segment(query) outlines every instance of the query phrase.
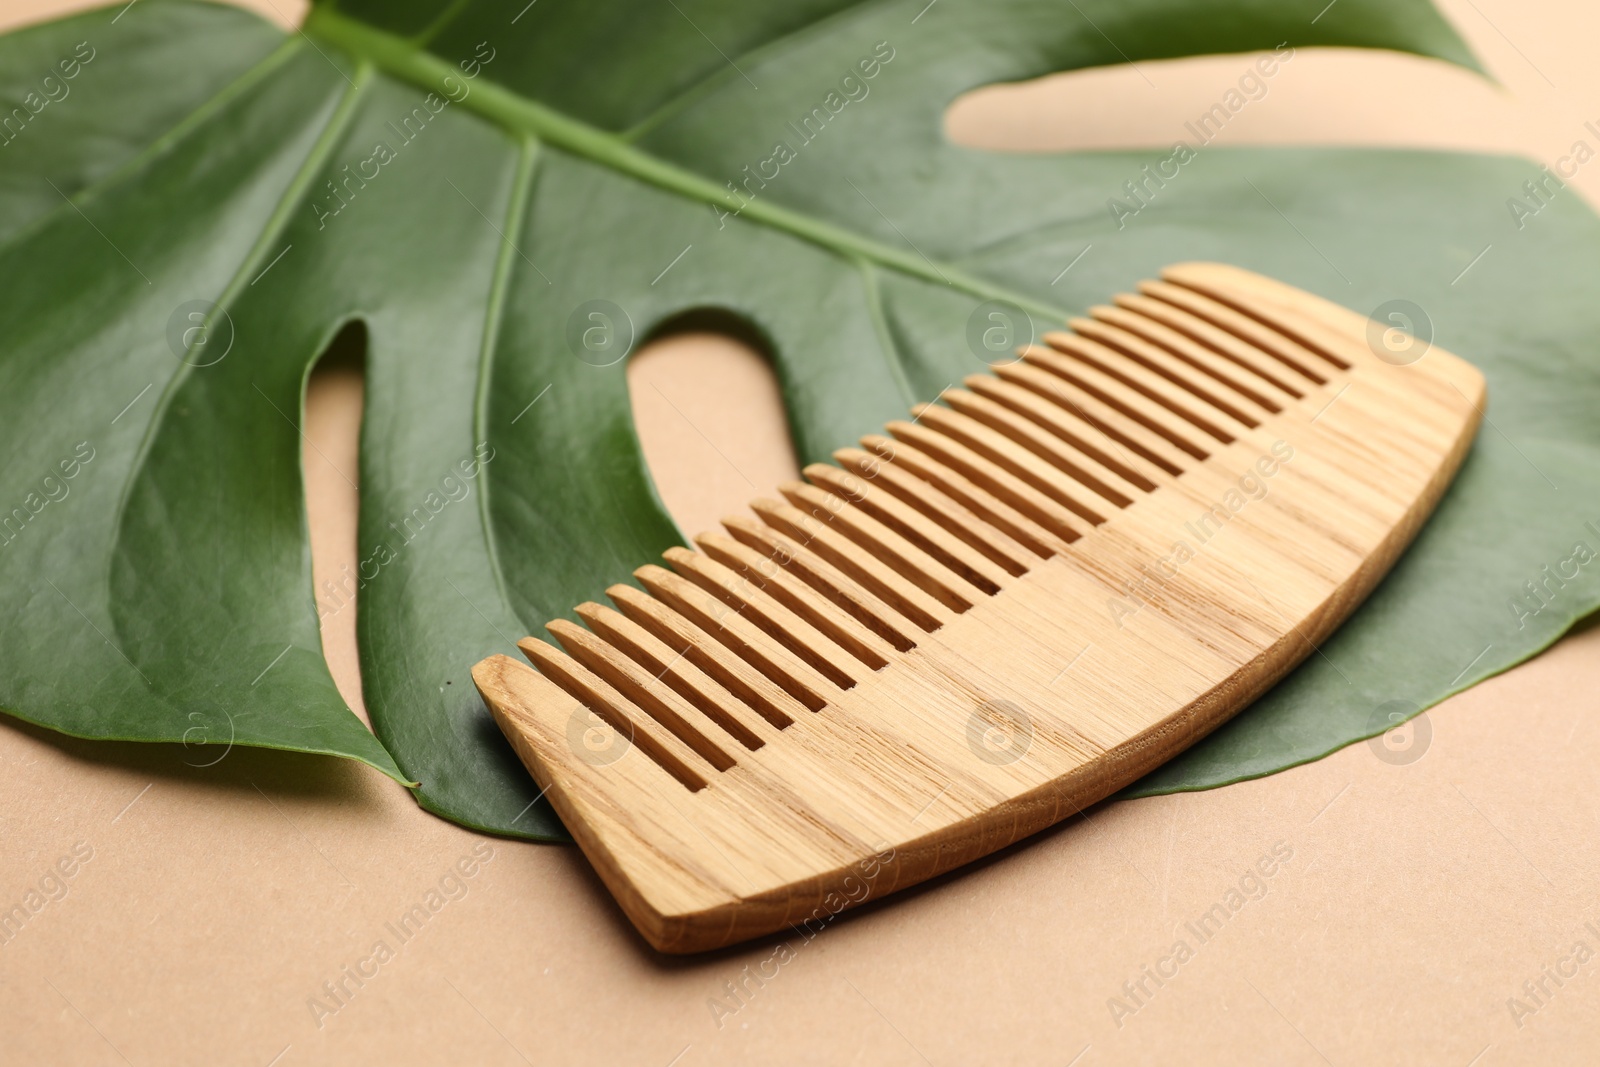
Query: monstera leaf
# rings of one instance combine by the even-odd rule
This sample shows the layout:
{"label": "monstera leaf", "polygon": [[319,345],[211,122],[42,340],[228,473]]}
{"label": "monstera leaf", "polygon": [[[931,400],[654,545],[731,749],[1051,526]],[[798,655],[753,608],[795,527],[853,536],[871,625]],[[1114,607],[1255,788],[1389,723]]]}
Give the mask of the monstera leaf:
{"label": "monstera leaf", "polygon": [[[290,34],[235,10],[175,0],[142,0],[0,38],[0,407],[1,706],[17,717],[77,736],[275,747],[354,757],[413,784],[424,807],[471,826],[534,837],[561,834],[471,688],[468,669],[682,539],[656,498],[631,422],[622,356],[683,313],[712,310],[761,340],[778,370],[800,456],[815,460],[983,365],[965,339],[974,311],[991,300],[1025,310],[1040,330],[1179,259],[1220,259],[1280,277],[1361,310],[1410,300],[1412,328],[1476,362],[1489,376],[1494,409],[1470,462],[1416,547],[1348,626],[1267,698],[1139,789],[1193,788],[1266,772],[1325,753],[1536,651],[1597,602],[1600,584],[1574,543],[1600,544],[1594,339],[1600,332],[1597,222],[1570,196],[1519,217],[1505,207],[1535,168],[1514,160],[1391,151],[1223,149],[1184,132],[1188,150],[1012,156],[952,146],[940,132],[944,108],[965,89],[1058,71],[1203,53],[1241,53],[1239,81],[1220,86],[1206,133],[1226,122],[1298,47],[1336,45],[1398,49],[1472,67],[1462,44],[1423,0],[913,0],[545,4],[352,0],[319,6]],[[360,568],[334,590],[313,590],[300,473],[302,401],[309,368],[341,330],[364,335],[368,387],[361,446]],[[319,652],[318,611],[341,610],[359,585],[362,679],[376,737],[343,705]]]}

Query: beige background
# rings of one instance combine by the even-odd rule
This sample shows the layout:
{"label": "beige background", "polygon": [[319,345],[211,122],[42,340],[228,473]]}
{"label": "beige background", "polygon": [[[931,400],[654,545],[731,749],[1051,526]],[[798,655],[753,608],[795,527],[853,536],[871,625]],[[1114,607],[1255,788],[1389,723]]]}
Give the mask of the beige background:
{"label": "beige background", "polygon": [[[1209,792],[1107,805],[971,869],[842,919],[809,943],[766,942],[688,962],[655,957],[632,932],[574,849],[485,839],[426,815],[389,780],[352,764],[235,749],[209,769],[207,751],[78,742],[0,721],[0,904],[9,908],[77,846],[93,856],[0,953],[0,1061],[33,1064],[637,1063],[656,1067],[743,1062],[896,1064],[1197,1062],[1510,1064],[1594,1062],[1600,1016],[1600,957],[1583,964],[1518,1027],[1505,1002],[1569,953],[1578,938],[1600,952],[1600,826],[1594,801],[1600,741],[1600,631],[1590,631],[1428,713],[1433,739],[1420,761],[1396,767],[1362,744],[1276,777]],[[1577,0],[1446,0],[1443,7],[1500,81],[1500,88],[1445,66],[1396,56],[1302,52],[1222,135],[1230,141],[1427,144],[1559,157],[1600,112],[1600,12]],[[683,526],[696,531],[792,469],[772,379],[750,353],[723,339],[677,338],[637,357],[629,373],[646,450],[668,505]],[[1098,147],[1165,143],[1243,69],[1238,57],[1076,75],[974,94],[951,109],[952,136],[994,147]],[[353,472],[360,380],[325,373],[311,395],[307,471],[319,572],[354,559]],[[1279,842],[1293,854],[1267,887],[1118,1027],[1106,1003]],[[486,845],[493,855],[436,916],[321,1026],[306,1001],[370,950],[458,861]],[[324,640],[342,686],[357,701],[351,612],[339,613]],[[0,27],[84,4],[8,0]],[[769,978],[735,1014],[725,986],[766,963]],[[1600,199],[1600,167],[1574,182],[1591,203]],[[281,21],[299,13],[287,0],[256,5]]]}

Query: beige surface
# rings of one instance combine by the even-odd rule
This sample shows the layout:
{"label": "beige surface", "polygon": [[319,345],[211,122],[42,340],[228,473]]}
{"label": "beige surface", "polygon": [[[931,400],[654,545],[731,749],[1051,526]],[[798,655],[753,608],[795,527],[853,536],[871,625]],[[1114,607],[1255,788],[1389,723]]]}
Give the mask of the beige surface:
{"label": "beige surface", "polygon": [[[665,961],[642,946],[573,849],[491,841],[426,816],[388,780],[350,764],[236,750],[209,769],[210,751],[74,742],[10,723],[0,726],[1,904],[9,908],[62,863],[74,875],[0,953],[0,1061],[32,1064],[589,1063],[1007,1063],[1218,1062],[1475,1064],[1592,1062],[1600,1017],[1599,960],[1569,957],[1575,940],[1600,951],[1600,832],[1593,800],[1600,743],[1600,632],[1592,631],[1428,713],[1432,745],[1412,764],[1386,763],[1365,743],[1285,774],[1216,791],[1106,806],[968,871],[840,921],[811,941],[770,942],[700,960]],[[1240,140],[1377,141],[1511,149],[1551,160],[1565,152],[1600,99],[1600,74],[1590,56],[1600,12],[1573,1],[1451,0],[1444,7],[1505,86],[1503,92],[1443,66],[1399,57],[1301,54],[1224,136]],[[1162,142],[1236,77],[1239,58],[1141,66],[1154,85],[1120,71],[984,93],[958,105],[951,127],[967,141],[1058,146]],[[636,387],[653,468],[676,515],[716,515],[749,495],[743,477],[689,484],[707,439],[727,452],[732,418],[747,418],[751,395],[706,370],[731,357],[684,343],[638,362],[676,403],[695,395],[693,426]],[[1106,1001],[1168,957],[1172,942],[1277,845],[1264,891],[1225,925],[1118,1026]],[[308,430],[338,467],[354,472],[351,407],[319,388]],[[307,1000],[369,955],[380,937],[398,951],[320,1026]],[[331,518],[349,489],[321,464],[308,464],[319,547],[351,539]],[[404,946],[386,929],[466,859],[473,876],[448,879],[442,905]],[[9,0],[0,23],[18,23],[68,4]],[[785,460],[738,455],[763,484]],[[1600,200],[1600,168],[1587,168],[1574,184]],[[1514,994],[1537,1011],[1515,1024],[1505,1002]],[[1542,981],[1550,994],[1537,1006],[1522,985]],[[1547,966],[1573,972],[1560,986],[1540,973]],[[740,1008],[727,984],[749,990]]]}

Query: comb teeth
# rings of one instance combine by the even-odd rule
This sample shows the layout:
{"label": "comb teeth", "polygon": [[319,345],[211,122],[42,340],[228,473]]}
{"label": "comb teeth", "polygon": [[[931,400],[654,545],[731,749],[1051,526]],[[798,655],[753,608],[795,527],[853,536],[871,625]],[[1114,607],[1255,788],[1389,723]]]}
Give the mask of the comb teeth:
{"label": "comb teeth", "polygon": [[1436,348],[1415,366],[1391,367],[1366,350],[1366,320],[1304,293],[1232,268],[1197,263],[1173,268],[1027,350],[837,454],[711,533],[634,572],[639,584],[608,589],[616,609],[591,603],[547,626],[556,644],[529,638],[519,644],[539,673],[498,655],[473,673],[496,718],[629,915],[656,947],[675,952],[714,947],[800,921],[830,892],[839,893],[871,863],[876,895],[947,870],[1071,814],[1168,758],[1231,715],[1304,656],[1373,586],[1431,509],[1471,441],[1484,386],[1474,369]]}

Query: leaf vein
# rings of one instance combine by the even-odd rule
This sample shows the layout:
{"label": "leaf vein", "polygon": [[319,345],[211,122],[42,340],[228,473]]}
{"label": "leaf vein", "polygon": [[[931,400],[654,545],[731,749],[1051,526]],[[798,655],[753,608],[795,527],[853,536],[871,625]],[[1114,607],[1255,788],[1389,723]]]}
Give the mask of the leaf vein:
{"label": "leaf vein", "polygon": [[305,46],[301,40],[290,38],[249,68],[215,95],[199,104],[169,129],[132,157],[103,177],[79,190],[63,203],[41,215],[0,241],[0,251],[12,247],[46,225],[69,206],[82,207],[115,185],[134,174],[207,121],[228,104],[251,88]]}
{"label": "leaf vein", "polygon": [[[643,119],[617,135],[623,140],[633,142],[647,135],[655,129],[736,76],[737,67],[721,66],[710,74],[684,89],[654,109]],[[887,0],[856,0],[822,18],[787,31],[739,54],[734,61],[740,63],[757,62],[799,37],[822,32],[836,21],[856,15],[862,8],[870,6],[885,6]]]}
{"label": "leaf vein", "polygon": [[[700,174],[635,147],[613,133],[591,126],[495,83],[483,83],[461,104],[514,135],[535,134],[545,143],[659,188],[804,240],[846,260],[864,259],[889,269],[988,300],[1005,300],[1045,317],[1065,321],[1067,311],[946,264],[912,254],[836,224],[772,202],[738,200],[735,194]],[[453,75],[454,68],[403,39],[321,7],[314,7],[304,30],[353,55],[378,66],[385,74],[433,91],[444,91],[444,78]]]}
{"label": "leaf vein", "polygon": [[874,265],[866,260],[858,260],[869,313],[892,376],[908,407],[918,399],[906,373],[903,354],[889,322],[883,296]]}
{"label": "leaf vein", "polygon": [[[502,241],[491,284],[480,354],[474,416],[474,447],[488,439],[492,371],[504,317],[516,250],[512,237],[522,229],[542,155],[540,141],[531,135],[523,138],[511,191],[508,196]],[[485,473],[478,500],[486,552],[497,590],[503,604],[511,604],[490,513],[491,477]]]}
{"label": "leaf vein", "polygon": [[[374,68],[362,61],[357,67],[349,88],[342,90],[339,101],[305,157],[299,165],[253,245],[241,260],[216,302],[217,309],[226,313],[289,223],[290,214],[302,202],[314,175],[320,170],[351,123],[365,89],[373,80]],[[174,397],[194,367],[185,361],[174,371],[157,400],[121,491],[115,512],[115,528],[108,547],[113,555],[123,540],[123,529],[133,488],[146,465],[156,437]],[[208,329],[214,317],[214,311],[204,324]]]}

